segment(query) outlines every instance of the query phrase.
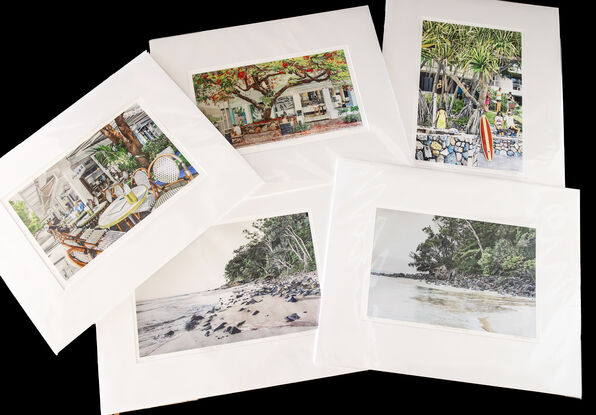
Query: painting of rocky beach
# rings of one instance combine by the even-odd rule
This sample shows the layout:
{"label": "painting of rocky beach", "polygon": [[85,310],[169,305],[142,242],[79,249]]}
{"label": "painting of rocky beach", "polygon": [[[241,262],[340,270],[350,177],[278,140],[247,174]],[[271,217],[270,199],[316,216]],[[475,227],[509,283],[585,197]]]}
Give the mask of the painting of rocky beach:
{"label": "painting of rocky beach", "polygon": [[[168,265],[136,291],[136,305],[139,357],[151,356],[299,332],[317,328],[320,292],[308,214],[303,213],[216,226],[208,231],[172,262],[194,263],[192,268]],[[159,295],[170,292],[175,295]]]}
{"label": "painting of rocky beach", "polygon": [[378,209],[376,218],[371,277],[370,281],[367,314],[372,317],[450,327],[530,338],[536,338],[536,277],[535,273],[536,237],[535,229],[531,228],[463,219],[382,209]]}

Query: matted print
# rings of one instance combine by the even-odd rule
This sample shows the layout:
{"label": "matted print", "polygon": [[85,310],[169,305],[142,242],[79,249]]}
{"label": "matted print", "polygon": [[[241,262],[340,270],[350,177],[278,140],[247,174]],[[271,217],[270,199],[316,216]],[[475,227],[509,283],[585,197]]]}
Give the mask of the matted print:
{"label": "matted print", "polygon": [[235,148],[245,147],[324,133],[362,125],[362,119],[344,50],[334,50],[326,52],[193,74],[192,78],[196,102],[199,108]]}
{"label": "matted print", "polygon": [[157,275],[138,288],[135,295],[137,333],[139,358],[274,336],[284,335],[317,328],[320,292],[309,218],[307,212],[214,226],[201,237],[196,273],[190,275]]}
{"label": "matted print", "polygon": [[371,317],[451,327],[532,338],[536,337],[536,307],[535,303],[536,283],[536,230],[532,228],[392,210],[377,209],[367,313]]}
{"label": "matted print", "polygon": [[510,171],[522,171],[523,143],[522,37],[521,32],[425,20],[423,24],[421,51],[415,158],[419,160],[447,164]]}
{"label": "matted print", "polygon": [[75,273],[85,266],[196,177],[198,173],[139,105],[134,104],[121,113],[57,162],[9,198],[8,202],[43,254],[62,278],[62,282],[69,280]]}

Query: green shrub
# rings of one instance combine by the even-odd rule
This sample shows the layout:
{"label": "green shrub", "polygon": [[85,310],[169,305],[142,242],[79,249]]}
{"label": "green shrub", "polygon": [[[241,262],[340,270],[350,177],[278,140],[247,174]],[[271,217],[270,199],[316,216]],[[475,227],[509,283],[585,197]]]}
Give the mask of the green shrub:
{"label": "green shrub", "polygon": [[298,123],[293,126],[293,132],[302,132],[310,130],[312,127],[312,125],[308,123]]}
{"label": "green shrub", "polygon": [[349,114],[344,117],[344,122],[349,123],[361,121],[361,117],[360,114]]}

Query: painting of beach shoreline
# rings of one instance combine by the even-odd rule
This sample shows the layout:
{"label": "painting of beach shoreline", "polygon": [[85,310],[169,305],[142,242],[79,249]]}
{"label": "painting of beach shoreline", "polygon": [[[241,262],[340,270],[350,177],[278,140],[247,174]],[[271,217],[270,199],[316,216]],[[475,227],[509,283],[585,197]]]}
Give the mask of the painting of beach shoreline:
{"label": "painting of beach shoreline", "polygon": [[377,209],[372,265],[367,314],[373,317],[532,338],[536,338],[535,273],[536,231],[531,228],[455,218],[382,209]]}
{"label": "painting of beach shoreline", "polygon": [[[147,282],[136,291],[136,308],[139,357],[151,356],[311,330],[317,327],[320,293],[308,214],[301,213],[216,226],[208,231]],[[186,263],[186,268],[175,264]]]}

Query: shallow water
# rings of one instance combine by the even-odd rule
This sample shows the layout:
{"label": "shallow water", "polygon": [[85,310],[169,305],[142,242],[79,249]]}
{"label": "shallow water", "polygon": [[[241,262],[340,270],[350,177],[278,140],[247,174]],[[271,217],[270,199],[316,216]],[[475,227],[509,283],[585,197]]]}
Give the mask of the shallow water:
{"label": "shallow water", "polygon": [[536,323],[535,300],[531,298],[506,296],[481,291],[465,290],[446,286],[442,287],[429,286],[419,281],[402,278],[395,278],[372,275],[369,293],[368,316],[375,317],[460,328],[534,338],[536,331]]}

